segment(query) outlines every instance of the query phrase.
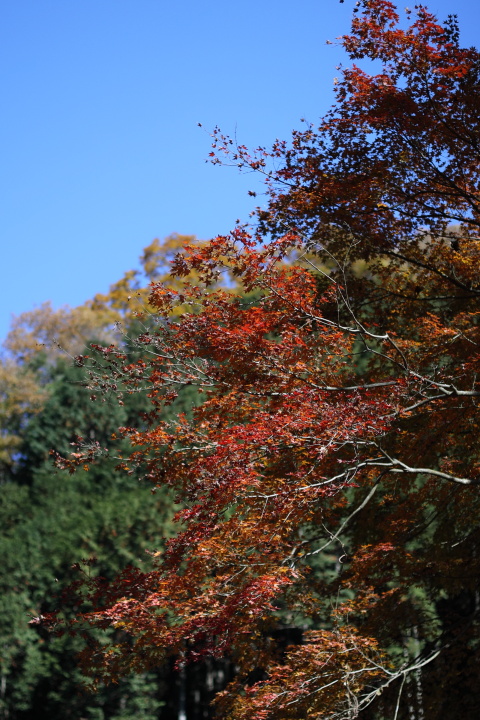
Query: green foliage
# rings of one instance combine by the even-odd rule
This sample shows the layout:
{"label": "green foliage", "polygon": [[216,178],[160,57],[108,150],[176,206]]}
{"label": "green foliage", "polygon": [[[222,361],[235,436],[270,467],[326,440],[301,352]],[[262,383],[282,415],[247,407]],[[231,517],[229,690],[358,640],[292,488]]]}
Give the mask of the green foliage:
{"label": "green foliage", "polygon": [[[126,446],[126,440],[111,441],[112,432],[128,422],[129,414],[140,407],[147,409],[147,399],[142,395],[127,397],[123,407],[112,401],[91,403],[81,369],[60,359],[54,366],[38,368],[44,378],[49,375],[43,409],[26,423],[15,470],[4,481],[0,498],[0,551],[3,561],[0,570],[0,609],[1,677],[0,716],[21,720],[25,718],[94,718],[114,720],[137,717],[149,720],[157,717],[160,704],[158,679],[152,674],[123,681],[120,685],[92,696],[81,692],[82,676],[76,665],[76,655],[82,647],[79,639],[67,635],[56,638],[26,623],[31,618],[53,608],[45,605],[45,597],[54,598],[61,586],[75,579],[77,571],[72,567],[84,558],[96,557],[90,571],[111,578],[128,564],[147,569],[152,561],[146,550],[157,550],[165,533],[172,503],[165,492],[152,495],[145,486],[139,487],[138,477],[115,472],[114,468]],[[109,447],[111,457],[99,467],[69,475],[55,469],[50,458],[51,447],[68,454],[77,435]]]}
{"label": "green foliage", "polygon": [[[104,394],[92,403],[86,370],[72,360],[72,355],[90,352],[91,340],[104,346],[114,341],[120,343],[132,363],[146,350],[136,339],[150,324],[147,283],[165,281],[173,255],[186,243],[196,244],[196,237],[173,234],[162,241],[154,240],[140,256],[140,270],[131,270],[110,287],[109,294],[99,294],[80,307],[53,309],[48,302],[14,319],[0,364],[0,553],[3,561],[0,567],[0,718],[11,720],[128,720],[153,720],[159,717],[166,680],[157,672],[120,680],[118,684],[91,694],[81,690],[85,680],[76,664],[82,641],[67,634],[57,638],[27,622],[54,608],[61,588],[78,578],[83,558],[89,560],[87,572],[110,579],[129,565],[145,570],[152,566],[152,552],[163,549],[164,538],[173,532],[170,519],[174,503],[166,490],[152,494],[148,485],[139,482],[139,473],[117,472],[115,468],[128,454],[129,444],[117,428],[136,423],[151,406],[146,392],[125,393],[121,406],[115,393]],[[68,456],[80,435],[84,444],[97,443],[107,451],[101,464],[69,475],[54,468],[50,450]],[[199,404],[199,395],[193,387],[185,387],[164,414],[166,420],[180,411],[190,418],[193,407]]]}
{"label": "green foliage", "polygon": [[8,472],[14,463],[14,459],[22,442],[21,436],[27,420],[39,411],[45,398],[45,393],[36,375],[29,366],[18,365],[11,361],[0,362],[0,482],[3,474]]}

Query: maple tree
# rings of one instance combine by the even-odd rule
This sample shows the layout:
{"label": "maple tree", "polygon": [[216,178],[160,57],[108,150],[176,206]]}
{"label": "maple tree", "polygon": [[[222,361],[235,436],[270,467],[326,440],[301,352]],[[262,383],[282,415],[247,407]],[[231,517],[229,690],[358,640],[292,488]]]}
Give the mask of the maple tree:
{"label": "maple tree", "polygon": [[[70,626],[88,634],[88,626],[116,630],[103,645],[89,639],[83,658],[95,681],[153,667],[175,654],[180,665],[208,656],[233,658],[237,676],[216,699],[218,715],[236,720],[286,718],[419,717],[433,718],[471,716],[478,706],[480,533],[478,525],[479,442],[479,227],[480,55],[475,49],[462,49],[454,16],[442,25],[421,5],[404,28],[395,5],[387,0],[361,0],[343,44],[352,60],[375,60],[378,72],[369,74],[353,63],[336,83],[336,103],[318,126],[294,132],[292,139],[252,153],[215,130],[212,159],[265,173],[268,205],[256,211],[256,228],[241,227],[202,246],[187,245],[172,263],[172,276],[184,280],[175,288],[153,282],[149,302],[156,312],[137,341],[145,349],[141,359],[132,363],[123,349],[96,347],[96,357],[80,357],[94,392],[117,394],[147,391],[152,405],[139,424],[120,431],[131,441],[132,455],[118,462],[126,472],[140,468],[153,487],[170,486],[178,504],[179,532],[157,556],[156,570],[145,573],[130,567],[111,584],[89,576],[71,588],[74,604],[91,604]],[[182,414],[166,422],[161,413],[186,386],[195,386],[204,399],[189,418]],[[73,470],[107,451],[92,444],[58,463]],[[226,271],[242,285],[243,294],[211,288]],[[301,639],[290,645],[277,641],[285,628],[301,628]],[[62,627],[61,611],[45,618],[53,626]]]}

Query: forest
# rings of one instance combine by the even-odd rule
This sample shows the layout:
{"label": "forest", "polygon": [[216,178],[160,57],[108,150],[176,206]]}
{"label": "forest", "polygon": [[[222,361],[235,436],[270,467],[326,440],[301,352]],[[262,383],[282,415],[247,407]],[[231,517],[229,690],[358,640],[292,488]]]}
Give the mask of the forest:
{"label": "forest", "polygon": [[248,224],[238,223],[230,234],[206,241],[174,234],[145,248],[139,266],[81,307],[54,310],[47,304],[17,318],[6,341],[0,372],[0,433],[2,578],[0,717],[9,719],[270,720],[438,720],[476,717],[480,703],[480,524],[479,520],[480,276],[480,52],[461,47],[455,15],[441,22],[423,6],[402,10],[387,0],[358,0],[349,33],[340,39],[351,61],[337,80],[335,105],[316,124],[306,123],[287,140],[251,150],[215,128],[209,160],[264,177],[264,195]]}

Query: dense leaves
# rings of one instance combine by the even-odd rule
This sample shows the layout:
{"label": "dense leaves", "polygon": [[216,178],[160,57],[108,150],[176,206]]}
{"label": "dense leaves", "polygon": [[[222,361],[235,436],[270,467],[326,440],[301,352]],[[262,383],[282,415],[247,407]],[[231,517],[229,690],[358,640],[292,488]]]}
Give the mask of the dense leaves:
{"label": "dense leaves", "polygon": [[[101,347],[85,361],[91,392],[127,395],[142,389],[149,394],[152,410],[121,431],[133,448],[123,470],[142,472],[155,488],[172,487],[180,504],[178,534],[156,553],[157,564],[150,572],[128,569],[109,584],[94,577],[72,588],[64,603],[89,603],[69,627],[117,630],[105,644],[92,639],[84,651],[84,665],[96,680],[157,667],[173,654],[180,665],[207,657],[230,657],[237,676],[216,701],[221,716],[236,719],[386,717],[467,718],[478,705],[479,475],[478,413],[480,360],[478,199],[479,95],[477,50],[460,48],[454,19],[443,26],[421,5],[405,29],[393,4],[384,0],[362,0],[343,44],[352,60],[373,59],[378,72],[370,75],[353,64],[337,83],[337,103],[319,125],[294,134],[292,140],[252,154],[215,131],[213,155],[266,174],[269,200],[252,232],[242,227],[203,246],[188,245],[171,266],[179,287],[153,283],[149,300],[157,318],[138,339],[145,352],[137,363],[116,347]],[[167,420],[163,414],[184,387],[194,387],[204,400],[189,416],[181,413]],[[239,281],[245,297],[212,286],[226,273]],[[59,462],[73,470],[94,456],[91,446]],[[277,640],[289,627],[302,630],[295,643],[284,646]],[[69,624],[60,611],[47,619],[57,629]]]}
{"label": "dense leaves", "polygon": [[[140,356],[141,350],[131,338],[138,334],[139,321],[124,297],[128,312],[117,314],[121,292],[136,292],[122,282],[113,285],[110,293],[80,308],[54,310],[48,305],[18,317],[7,340],[7,351],[0,364],[0,543],[2,562],[0,577],[0,717],[12,720],[82,718],[117,720],[132,717],[154,720],[167,702],[175,701],[176,689],[172,687],[169,698],[162,699],[168,687],[169,669],[122,680],[117,686],[99,690],[94,696],[81,691],[86,679],[78,668],[77,655],[82,647],[81,637],[53,637],[28,621],[56,605],[62,587],[78,578],[82,559],[88,560],[88,574],[111,579],[127,565],[145,569],[151,566],[151,553],[162,546],[162,537],[172,531],[168,518],[173,512],[173,500],[165,490],[151,496],[148,486],[139,484],[139,474],[121,475],[114,470],[128,446],[124,439],[112,437],[120,425],[127,425],[149,407],[148,399],[141,392],[126,396],[122,405],[111,397],[93,407],[80,364],[72,365],[67,350],[86,352],[92,336],[99,343],[118,337],[132,361]],[[68,455],[80,435],[86,444],[108,448],[103,464],[70,477],[56,470],[51,459],[51,450]],[[162,277],[167,254],[188,238],[174,235],[162,243],[156,241],[144,250],[143,265],[148,276]],[[193,391],[186,390],[175,406],[188,413],[195,400]],[[145,293],[140,284],[140,273],[125,274],[137,278],[140,296]],[[112,325],[121,319],[122,327]]]}

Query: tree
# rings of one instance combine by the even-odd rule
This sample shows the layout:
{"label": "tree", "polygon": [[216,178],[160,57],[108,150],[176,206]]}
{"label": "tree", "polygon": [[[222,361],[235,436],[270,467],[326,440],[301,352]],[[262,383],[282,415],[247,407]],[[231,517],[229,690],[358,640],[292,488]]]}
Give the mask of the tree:
{"label": "tree", "polygon": [[[231,657],[237,668],[236,677],[216,699],[219,714],[232,720],[306,718],[396,717],[455,718],[472,716],[478,706],[480,533],[478,529],[479,495],[479,235],[480,54],[460,47],[455,17],[442,26],[422,5],[404,29],[394,4],[385,0],[361,0],[343,45],[352,59],[375,60],[380,71],[370,75],[353,64],[336,84],[337,102],[318,127],[294,133],[290,144],[280,142],[251,154],[216,130],[212,158],[219,163],[223,152],[241,167],[265,173],[269,197],[253,232],[243,225],[201,247],[187,246],[172,264],[173,277],[186,279],[181,290],[154,283],[150,296],[158,322],[138,338],[151,358],[131,364],[122,349],[97,347],[97,357],[85,359],[92,388],[115,393],[147,390],[152,404],[147,426],[123,428],[133,451],[121,467],[129,472],[138,466],[155,487],[172,486],[182,507],[176,517],[180,528],[150,573],[129,568],[109,585],[96,577],[72,588],[72,604],[89,603],[69,627],[116,629],[105,645],[89,639],[82,658],[96,681],[158,666],[172,653],[180,666],[204,657]],[[182,387],[196,387],[205,399],[189,420],[184,414],[166,422],[162,415]],[[241,282],[246,297],[210,287],[226,270]],[[59,462],[72,470],[95,456],[91,446]],[[46,617],[51,626],[63,628],[62,610]]]}
{"label": "tree", "polygon": [[[125,439],[111,439],[119,425],[128,425],[148,408],[148,399],[142,394],[127,395],[121,405],[106,398],[93,411],[81,367],[70,364],[67,352],[84,352],[92,337],[99,343],[118,339],[132,360],[140,358],[142,348],[128,338],[138,324],[135,314],[137,296],[145,296],[141,272],[130,271],[105,294],[78,308],[65,308],[55,311],[47,304],[17,318],[7,340],[5,356],[0,364],[0,541],[2,564],[0,574],[0,717],[14,720],[57,718],[112,720],[137,716],[147,720],[158,718],[167,684],[166,673],[146,673],[124,680],[115,687],[104,688],[93,696],[80,692],[84,679],[75,658],[81,647],[81,638],[48,636],[42,629],[27,624],[29,618],[42,613],[46,597],[53,595],[76,576],[72,567],[84,558],[89,559],[89,572],[113,579],[127,563],[146,569],[152,565],[148,551],[158,546],[158,535],[168,535],[173,502],[165,490],[145,498],[136,475],[118,476],[113,469],[119,460],[110,459],[88,472],[83,470],[67,478],[53,468],[51,449],[67,454],[78,435],[109,448],[113,457],[129,451]],[[143,251],[142,264],[148,277],[162,278],[171,248],[194,237],[173,235],[163,242],[155,241]],[[183,392],[175,407],[188,413],[196,400],[193,387]]]}
{"label": "tree", "polygon": [[[0,544],[3,560],[0,572],[0,641],[2,648],[0,664],[0,716],[14,720],[70,717],[74,720],[84,717],[109,718],[132,717],[134,707],[143,712],[142,717],[154,720],[158,715],[162,683],[154,674],[126,680],[117,687],[101,691],[94,697],[80,693],[83,678],[75,660],[82,645],[79,638],[55,638],[28,624],[29,617],[41,613],[46,598],[76,577],[72,566],[83,558],[95,558],[88,571],[112,578],[128,563],[148,569],[152,563],[146,551],[157,546],[159,527],[167,534],[168,509],[172,504],[165,492],[146,498],[139,487],[138,476],[115,477],[114,461],[106,462],[89,473],[82,471],[71,478],[62,476],[52,465],[49,452],[52,446],[67,453],[77,435],[95,439],[118,453],[122,452],[122,442],[113,443],[110,436],[117,426],[128,421],[130,408],[127,400],[123,406],[102,403],[93,415],[88,395],[83,387],[81,370],[61,360],[47,369],[51,380],[44,388],[47,397],[43,408],[23,427],[15,470],[2,482]],[[133,407],[139,412],[138,398],[134,397]]]}
{"label": "tree", "polygon": [[5,475],[14,463],[15,454],[18,453],[21,442],[21,434],[26,422],[40,410],[45,398],[45,392],[38,382],[35,374],[30,367],[20,367],[12,361],[7,360],[0,364],[0,483],[4,480]]}
{"label": "tree", "polygon": [[55,310],[48,301],[33,310],[22,313],[13,319],[11,328],[3,345],[10,360],[24,366],[30,358],[38,358],[42,352],[52,363],[65,354],[75,355],[85,351],[86,344],[94,338],[105,344],[115,341],[121,343],[137,314],[148,301],[148,284],[153,281],[169,283],[168,271],[170,259],[187,243],[202,245],[195,236],[173,233],[162,240],[154,239],[143,251],[140,260],[141,269],[129,270],[124,273],[123,277],[111,285],[107,294],[99,293],[82,305],[72,308],[66,306]]}

